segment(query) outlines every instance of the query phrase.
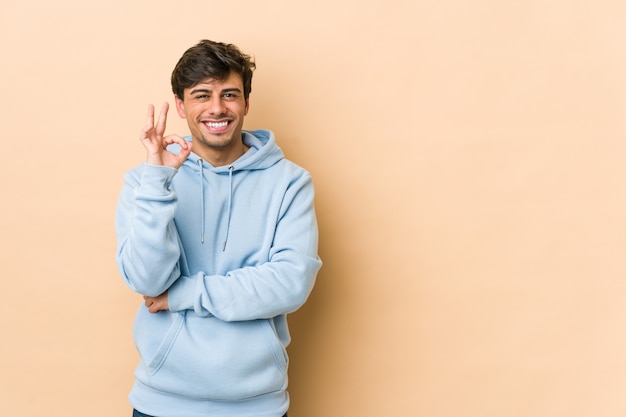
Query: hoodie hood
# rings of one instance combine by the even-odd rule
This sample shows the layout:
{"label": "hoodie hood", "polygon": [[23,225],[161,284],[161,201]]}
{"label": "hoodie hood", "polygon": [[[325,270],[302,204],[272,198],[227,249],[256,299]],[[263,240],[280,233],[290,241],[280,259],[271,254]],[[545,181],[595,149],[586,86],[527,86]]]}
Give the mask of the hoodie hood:
{"label": "hoodie hood", "polygon": [[[225,225],[225,234],[223,241],[222,252],[226,249],[230,227],[232,211],[233,187],[233,177],[237,172],[267,169],[284,159],[284,154],[275,141],[273,131],[264,130],[242,131],[242,142],[249,147],[248,151],[232,163],[227,165],[216,167],[205,161],[199,156],[192,152],[180,169],[191,169],[199,174],[200,180],[198,184],[201,202],[201,223],[200,240],[204,245],[205,237],[205,218],[206,214],[205,203],[205,185],[206,175],[213,174],[228,176],[228,194],[227,213],[224,217]],[[180,146],[175,144],[167,148],[172,152],[177,154],[180,150]],[[185,135],[184,139],[190,142],[192,138]]]}
{"label": "hoodie hood", "polygon": [[[242,135],[243,143],[250,148],[247,152],[231,164],[218,167],[214,167],[210,164],[202,159],[196,154],[192,152],[184,164],[195,169],[199,165],[197,161],[202,161],[205,168],[215,173],[227,174],[231,171],[253,170],[260,169],[267,169],[284,158],[284,154],[275,142],[275,138],[273,132],[268,130],[254,130],[252,131],[242,131]],[[177,145],[171,145],[170,151],[177,153],[181,148]],[[184,139],[191,143],[191,137],[185,135]]]}

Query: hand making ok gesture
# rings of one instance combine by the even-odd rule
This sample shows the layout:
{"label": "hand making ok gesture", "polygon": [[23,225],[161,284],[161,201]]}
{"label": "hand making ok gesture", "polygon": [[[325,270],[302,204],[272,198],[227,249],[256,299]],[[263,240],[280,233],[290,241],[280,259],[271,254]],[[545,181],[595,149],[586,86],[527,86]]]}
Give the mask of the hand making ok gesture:
{"label": "hand making ok gesture", "polygon": [[[149,105],[146,125],[141,132],[140,138],[147,151],[147,157],[146,162],[150,164],[167,166],[178,169],[191,153],[192,143],[175,134],[164,136],[166,125],[167,113],[170,105],[166,102],[163,105],[156,126],[154,123],[154,114],[155,110],[152,104]],[[175,154],[167,150],[167,146],[175,143],[180,145],[181,149],[179,153]]]}

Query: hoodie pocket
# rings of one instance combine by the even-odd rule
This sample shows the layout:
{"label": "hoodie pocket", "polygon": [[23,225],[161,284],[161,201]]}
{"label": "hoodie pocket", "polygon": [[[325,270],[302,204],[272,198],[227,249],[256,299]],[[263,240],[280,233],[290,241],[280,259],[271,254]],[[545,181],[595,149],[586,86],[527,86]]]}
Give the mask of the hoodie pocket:
{"label": "hoodie pocket", "polygon": [[287,373],[288,360],[285,348],[277,336],[271,320],[258,320],[239,322],[225,322],[213,317],[200,317],[190,311],[172,319],[167,329],[163,332],[156,348],[150,349],[150,342],[137,344],[143,346],[142,358],[147,372],[137,374],[138,378],[151,387],[163,391],[192,398],[214,400],[241,400],[285,389],[287,382]]}
{"label": "hoodie pocket", "polygon": [[149,373],[153,374],[157,372],[167,357],[168,353],[181,330],[184,323],[184,312],[180,313],[163,313],[155,314],[149,313],[147,309],[142,307],[138,312],[134,327],[134,337],[136,347],[141,357],[143,364],[147,366]]}

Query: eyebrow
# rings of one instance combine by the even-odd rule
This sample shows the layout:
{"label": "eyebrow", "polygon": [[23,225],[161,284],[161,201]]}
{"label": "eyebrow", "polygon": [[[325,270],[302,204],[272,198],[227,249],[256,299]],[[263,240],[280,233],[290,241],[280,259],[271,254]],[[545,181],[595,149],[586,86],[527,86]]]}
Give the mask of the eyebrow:
{"label": "eyebrow", "polygon": [[[213,93],[213,91],[209,89],[205,88],[197,88],[192,90],[189,94],[192,95],[198,93]],[[232,88],[226,88],[220,91],[220,93],[238,92],[241,93],[241,89],[234,87]]]}

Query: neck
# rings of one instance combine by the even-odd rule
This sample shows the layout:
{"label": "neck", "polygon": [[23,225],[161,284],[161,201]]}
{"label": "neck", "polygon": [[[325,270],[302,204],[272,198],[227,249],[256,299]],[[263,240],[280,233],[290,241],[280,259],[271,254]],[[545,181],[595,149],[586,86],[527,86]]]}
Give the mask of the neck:
{"label": "neck", "polygon": [[244,144],[242,140],[233,142],[230,146],[223,148],[216,147],[198,146],[194,143],[193,151],[199,156],[213,166],[216,167],[228,165],[239,159],[242,155],[246,153],[249,148],[248,146]]}

